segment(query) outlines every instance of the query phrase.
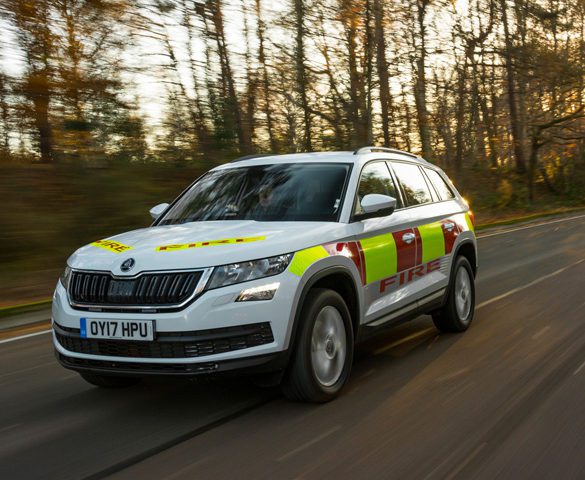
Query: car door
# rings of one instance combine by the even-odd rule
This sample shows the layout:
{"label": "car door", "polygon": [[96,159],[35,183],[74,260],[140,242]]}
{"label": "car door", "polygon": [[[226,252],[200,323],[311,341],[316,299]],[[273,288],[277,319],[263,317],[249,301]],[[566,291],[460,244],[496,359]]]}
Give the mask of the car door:
{"label": "car door", "polygon": [[[354,222],[356,233],[356,238],[364,264],[364,299],[365,309],[363,322],[374,326],[386,322],[388,314],[416,301],[413,296],[412,277],[409,278],[409,271],[416,267],[417,255],[417,239],[415,229],[409,225],[408,216],[404,214],[402,195],[385,160],[375,161],[366,164],[362,169],[354,202]],[[382,194],[397,198],[397,208],[393,215],[359,220],[359,215],[364,212],[361,208],[361,200],[367,194]]]}
{"label": "car door", "polygon": [[413,295],[423,304],[437,299],[444,293],[448,283],[450,256],[459,230],[453,218],[452,202],[443,201],[439,194],[425,173],[423,167],[415,163],[392,161],[389,165],[395,176],[405,204],[405,211],[409,212],[410,225],[415,233],[417,246],[416,265],[409,275],[413,277],[412,281]]}

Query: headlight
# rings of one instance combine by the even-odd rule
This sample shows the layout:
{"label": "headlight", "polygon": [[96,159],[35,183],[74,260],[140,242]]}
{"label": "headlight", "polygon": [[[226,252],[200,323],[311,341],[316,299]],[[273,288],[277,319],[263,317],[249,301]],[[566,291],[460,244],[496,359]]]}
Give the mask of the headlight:
{"label": "headlight", "polygon": [[212,289],[280,274],[287,268],[292,258],[292,254],[287,254],[263,259],[250,261],[221,266],[215,268],[207,289]]}
{"label": "headlight", "polygon": [[66,266],[63,272],[60,277],[60,281],[65,289],[67,290],[69,285],[69,283],[71,276],[71,268],[68,266]]}
{"label": "headlight", "polygon": [[275,282],[270,284],[249,288],[242,291],[238,296],[235,301],[237,302],[258,301],[264,301],[271,300],[274,296],[280,284],[279,282]]}

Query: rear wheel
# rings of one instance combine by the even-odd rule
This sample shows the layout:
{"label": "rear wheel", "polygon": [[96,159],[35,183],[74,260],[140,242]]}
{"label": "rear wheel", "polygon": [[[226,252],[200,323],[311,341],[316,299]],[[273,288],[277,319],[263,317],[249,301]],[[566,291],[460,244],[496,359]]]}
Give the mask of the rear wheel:
{"label": "rear wheel", "polygon": [[140,382],[142,380],[138,377],[134,377],[114,376],[103,375],[89,372],[80,373],[81,377],[87,382],[95,386],[106,388],[122,388],[132,386]]}
{"label": "rear wheel", "polygon": [[475,307],[475,290],[473,270],[467,258],[459,255],[455,260],[452,277],[449,288],[447,301],[444,307],[433,315],[433,322],[438,329],[443,332],[462,332],[468,329],[473,319]]}
{"label": "rear wheel", "polygon": [[353,334],[349,310],[343,299],[337,292],[327,289],[314,289],[309,292],[302,310],[300,329],[290,367],[283,383],[283,390],[288,399],[321,403],[329,401],[336,397],[349,378],[353,356]]}

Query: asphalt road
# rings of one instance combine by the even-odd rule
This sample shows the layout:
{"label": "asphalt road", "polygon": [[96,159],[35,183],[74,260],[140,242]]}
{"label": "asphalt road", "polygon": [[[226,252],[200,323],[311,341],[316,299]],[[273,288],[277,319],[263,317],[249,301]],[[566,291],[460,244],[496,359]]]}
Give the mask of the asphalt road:
{"label": "asphalt road", "polygon": [[258,389],[241,381],[204,383],[150,381],[127,390],[105,391],[87,385],[76,374],[60,368],[54,359],[48,333],[0,344],[0,479],[42,478],[48,479],[109,478],[123,479],[314,478],[423,479],[446,478],[585,478],[585,217],[483,236],[479,241],[481,266],[477,284],[478,306],[473,326],[464,335],[438,335],[428,316],[400,326],[360,348],[348,388],[338,400],[321,406],[289,403],[276,392]]}

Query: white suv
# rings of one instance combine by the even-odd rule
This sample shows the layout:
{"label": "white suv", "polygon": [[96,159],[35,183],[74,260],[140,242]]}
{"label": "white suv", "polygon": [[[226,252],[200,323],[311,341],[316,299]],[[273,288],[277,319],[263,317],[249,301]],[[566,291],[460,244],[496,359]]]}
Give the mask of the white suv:
{"label": "white suv", "polygon": [[474,315],[474,279],[478,263],[472,213],[442,170],[412,154],[380,147],[366,147],[356,151],[248,157],[217,167],[200,177],[171,204],[161,204],[150,211],[155,220],[151,226],[85,245],[71,256],[54,293],[52,315],[56,355],[64,367],[77,371],[90,383],[106,387],[127,386],[148,375],[195,375],[233,371],[269,376],[280,383],[289,398],[320,402],[330,400],[342,389],[350,374],[355,343],[381,328],[428,312],[440,331],[459,332],[467,329]]}

